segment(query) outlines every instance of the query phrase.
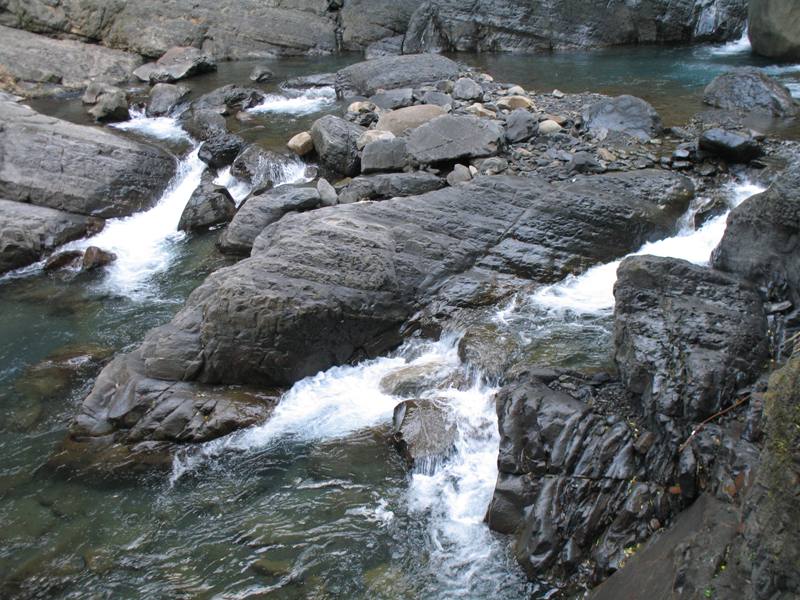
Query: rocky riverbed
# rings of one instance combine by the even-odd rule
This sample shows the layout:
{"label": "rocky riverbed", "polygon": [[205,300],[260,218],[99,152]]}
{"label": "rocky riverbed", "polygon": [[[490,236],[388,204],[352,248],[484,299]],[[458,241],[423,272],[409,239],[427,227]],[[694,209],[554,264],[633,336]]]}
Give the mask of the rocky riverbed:
{"label": "rocky riverbed", "polygon": [[[602,24],[610,13],[582,15],[580,35],[566,22],[541,37],[542,15],[526,13],[520,28],[501,28],[495,20],[523,9],[513,1],[465,16],[454,2],[424,2],[401,9],[369,5],[382,19],[365,24],[358,3],[252,8],[289,25],[265,37],[200,5],[197,23],[180,18],[180,1],[164,5],[165,20],[143,26],[147,5],[114,8],[98,23],[68,4],[0,6],[3,25],[35,24],[53,38],[12,30],[50,48],[35,55],[58,68],[57,46],[85,49],[95,39],[117,48],[96,64],[122,77],[13,75],[0,102],[0,286],[29,299],[26,315],[3,326],[26,340],[40,308],[104,333],[106,344],[60,344],[25,366],[9,360],[4,441],[14,451],[0,481],[7,532],[1,595],[28,597],[98,593],[179,597],[273,594],[277,597],[794,598],[798,592],[797,336],[800,143],[780,135],[796,122],[800,105],[768,69],[738,68],[709,79],[701,98],[706,107],[686,122],[672,123],[638,95],[565,92],[502,81],[462,60],[419,50],[536,48],[737,37],[745,3],[714,3],[714,14],[673,7],[674,28],[613,32]],[[192,82],[217,77],[218,61],[255,49],[324,53],[343,47],[365,49],[370,60],[283,76],[279,61],[253,63],[220,86],[194,87]],[[83,89],[80,112],[70,122],[30,108],[19,94],[59,93]],[[49,438],[44,452],[17,445],[22,431]],[[132,332],[113,317],[114,310],[131,311]],[[57,539],[56,548],[38,547],[30,536]],[[68,301],[59,286],[91,295]],[[657,1],[636,17],[664,10]],[[103,507],[80,502],[81,490]],[[134,71],[141,88],[123,83]]]}

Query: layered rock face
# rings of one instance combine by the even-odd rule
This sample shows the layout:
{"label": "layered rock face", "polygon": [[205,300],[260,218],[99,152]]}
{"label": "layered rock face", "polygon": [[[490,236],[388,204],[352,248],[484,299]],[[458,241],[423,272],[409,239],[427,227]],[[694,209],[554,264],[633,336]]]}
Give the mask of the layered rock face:
{"label": "layered rock face", "polygon": [[748,34],[754,51],[764,56],[784,60],[800,60],[800,4],[792,0],[750,0],[749,11],[749,23]]}
{"label": "layered rock face", "polygon": [[373,41],[395,38],[395,52],[402,46],[406,53],[431,50],[532,51],[639,43],[662,43],[730,39],[742,32],[747,12],[746,0],[647,0],[634,6],[623,0],[600,4],[571,0],[553,0],[533,3],[521,0],[484,0],[467,4],[454,0],[443,0],[398,2],[354,0],[333,3],[326,0],[309,0],[301,2],[234,0],[188,2],[184,0],[125,2],[89,1],[4,0],[0,6],[0,23],[40,33],[78,38],[156,58],[173,46],[200,46],[217,58],[242,58],[275,54],[299,54],[361,49]]}

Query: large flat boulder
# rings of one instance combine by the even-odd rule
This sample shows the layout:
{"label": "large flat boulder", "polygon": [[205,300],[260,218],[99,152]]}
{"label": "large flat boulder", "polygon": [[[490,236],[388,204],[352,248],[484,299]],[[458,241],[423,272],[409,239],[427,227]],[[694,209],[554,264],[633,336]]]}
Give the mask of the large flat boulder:
{"label": "large flat boulder", "polygon": [[604,99],[588,107],[583,114],[584,126],[591,131],[603,130],[624,133],[645,141],[660,136],[662,129],[662,122],[660,116],[650,104],[639,98],[628,95],[624,95],[614,98]]}
{"label": "large flat boulder", "polygon": [[103,129],[78,125],[40,114],[25,106],[9,102],[0,102],[0,197],[79,214],[103,217],[125,216],[148,208],[157,202],[175,170],[175,159],[157,148],[125,138]]}
{"label": "large flat boulder", "polygon": [[432,54],[410,54],[408,55],[383,57],[351,65],[337,72],[335,86],[337,95],[344,97],[359,95],[370,96],[381,90],[420,86],[424,84],[431,84],[444,79],[454,79],[460,70],[455,62],[445,57]]}
{"label": "large flat boulder", "polygon": [[63,244],[86,235],[91,226],[91,220],[84,216],[67,213],[58,210],[5,200],[0,200],[0,273],[25,266],[39,260],[48,252]]}
{"label": "large flat boulder", "polygon": [[748,34],[754,51],[764,56],[781,60],[800,60],[800,4],[792,0],[749,0],[749,21]]}
{"label": "large flat boulder", "polygon": [[124,51],[72,40],[58,40],[16,29],[0,26],[0,89],[30,97],[35,97],[83,89],[92,81],[97,79],[110,83],[123,83],[129,79],[133,71],[142,61],[139,56]]}
{"label": "large flat boulder", "polygon": [[695,424],[730,405],[740,387],[753,380],[760,372],[768,356],[766,316],[758,292],[731,275],[676,259],[647,256],[637,256],[624,260],[618,271],[618,279],[614,289],[615,299],[614,327],[615,359],[622,378],[629,390],[641,396],[641,412],[653,428],[683,434]]}
{"label": "large flat boulder", "polygon": [[433,164],[443,162],[450,162],[466,159],[493,156],[501,149],[504,141],[504,130],[498,123],[472,116],[442,115],[413,130],[409,136],[407,148],[410,155],[419,162],[425,164]]}
{"label": "large flat boulder", "polygon": [[216,62],[209,54],[197,48],[191,47],[175,47],[170,49],[160,57],[157,61],[143,65],[135,70],[133,74],[141,80],[152,84],[163,83],[173,83],[179,80],[198,74],[216,70]]}
{"label": "large flat boulder", "polygon": [[[554,188],[538,179],[496,176],[477,178],[466,184],[413,197],[336,206],[287,215],[263,229],[255,240],[250,257],[213,274],[195,290],[171,323],[150,332],[137,352],[141,360],[138,376],[169,381],[269,385],[287,385],[331,366],[386,352],[401,341],[400,327],[420,308],[436,296],[449,277],[464,273],[481,263],[486,271],[499,262],[495,251],[518,238],[535,223],[554,234],[537,240],[538,247],[560,252],[565,240],[580,237],[587,254],[600,235],[630,242],[620,253],[629,252],[651,236],[670,231],[675,223],[666,228],[664,212],[639,185],[631,187],[636,193],[621,193],[619,183],[600,206],[589,189],[572,191]],[[513,266],[525,256],[501,249],[502,267],[524,274],[528,265]],[[553,280],[558,275],[545,264],[527,271],[533,281]],[[611,214],[601,235],[591,224],[603,210]],[[82,419],[104,420],[94,408],[82,411]],[[107,430],[111,425],[100,421],[81,430]],[[109,391],[111,371],[100,378]],[[574,266],[591,264],[589,255]],[[105,397],[105,402],[114,403],[114,393]],[[678,202],[689,202],[685,194]],[[664,177],[680,178],[665,172]]]}

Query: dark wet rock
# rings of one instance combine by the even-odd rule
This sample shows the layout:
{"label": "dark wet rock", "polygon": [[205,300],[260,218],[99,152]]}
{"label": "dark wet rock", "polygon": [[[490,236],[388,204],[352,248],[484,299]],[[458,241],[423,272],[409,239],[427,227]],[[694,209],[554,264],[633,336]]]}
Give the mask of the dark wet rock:
{"label": "dark wet rock", "polygon": [[502,147],[504,135],[502,127],[493,122],[471,116],[443,115],[415,129],[409,137],[408,146],[409,154],[420,163],[428,164],[495,155]]}
{"label": "dark wet rock", "polygon": [[711,154],[719,156],[731,162],[748,162],[760,156],[762,152],[759,143],[751,137],[716,128],[704,132],[701,136],[699,142],[699,148]]}
{"label": "dark wet rock", "polygon": [[256,238],[267,226],[279,220],[288,213],[305,211],[320,207],[321,200],[319,192],[313,188],[284,185],[259,195],[252,195],[247,198],[221,236],[218,244],[221,250],[228,253],[245,255],[249,253]]}
{"label": "dark wet rock", "polygon": [[777,117],[790,117],[798,114],[798,107],[787,88],[774,79],[755,68],[743,68],[717,76],[704,90],[704,103],[726,110],[747,111],[770,114]]}
{"label": "dark wet rock", "polygon": [[200,186],[193,193],[182,212],[177,228],[181,231],[192,231],[205,230],[216,225],[230,222],[236,213],[236,204],[227,189],[213,183],[214,177],[210,173],[204,172]]}
{"label": "dark wet rock", "polygon": [[251,71],[249,78],[252,82],[262,83],[270,81],[274,78],[274,73],[268,67],[261,65],[254,67]]}
{"label": "dark wet rock", "polygon": [[212,169],[219,169],[232,164],[237,157],[248,144],[240,137],[236,135],[228,133],[222,133],[211,137],[206,140],[201,147],[198,153],[198,157]]}
{"label": "dark wet rock", "polygon": [[167,115],[191,92],[187,86],[165,83],[158,83],[151,89],[146,110],[147,117],[157,117]]}
{"label": "dark wet rock", "polygon": [[191,47],[173,47],[163,54],[156,62],[143,65],[135,70],[133,74],[141,80],[152,84],[161,83],[171,83],[194,75],[216,70],[216,62],[209,54],[197,48]]}
{"label": "dark wet rock", "polygon": [[265,95],[262,91],[252,88],[243,87],[233,84],[229,84],[216,89],[202,96],[192,103],[193,110],[212,110],[223,115],[230,115],[248,109],[261,103],[264,99]]}
{"label": "dark wet rock", "polygon": [[589,152],[581,151],[583,152],[576,152],[567,164],[568,171],[586,174],[593,173],[601,173],[605,171],[605,169],[597,159]]}
{"label": "dark wet rock", "polygon": [[691,507],[681,514],[670,528],[640,548],[633,548],[631,554],[624,567],[595,590],[589,593],[590,600],[617,600],[623,598],[669,598],[679,600],[691,600],[708,597],[740,597],[737,592],[728,596],[718,587],[719,581],[714,580],[729,566],[727,553],[735,539],[739,522],[738,511],[732,506],[704,493]]}
{"label": "dark wet rock", "polygon": [[452,95],[455,99],[472,102],[480,100],[483,96],[483,88],[476,82],[472,79],[467,77],[462,77],[455,81]]}
{"label": "dark wet rock", "polygon": [[122,90],[118,88],[109,87],[97,96],[93,106],[87,112],[94,117],[96,122],[119,122],[128,120],[130,118],[127,94]]}
{"label": "dark wet rock", "polygon": [[391,139],[380,139],[367,144],[364,148],[361,157],[361,167],[362,173],[366,174],[384,171],[401,171],[408,163],[408,153],[406,140],[402,138],[395,138]]}
{"label": "dark wet rock", "polygon": [[798,250],[800,243],[800,168],[792,166],[773,182],[766,192],[748,198],[730,213],[722,240],[711,256],[715,268],[741,276],[767,290],[769,301],[791,300],[795,306],[800,306],[800,260]]}
{"label": "dark wet rock", "polygon": [[83,252],[80,250],[65,250],[51,255],[45,262],[43,269],[45,271],[53,271],[76,266],[80,263],[83,257]]}
{"label": "dark wet rock", "polygon": [[415,397],[439,383],[451,374],[449,370],[436,363],[410,365],[399,369],[385,376],[380,382],[380,390],[387,394],[403,397]]}
{"label": "dark wet rock", "polygon": [[357,95],[370,96],[382,89],[387,90],[408,87],[418,87],[424,84],[435,84],[438,80],[454,78],[459,72],[458,65],[453,61],[442,56],[430,54],[407,54],[403,56],[383,57],[352,65],[337,72],[335,85],[337,94],[341,97],[349,97]]}
{"label": "dark wet rock", "polygon": [[800,60],[800,6],[792,0],[750,0],[749,9],[748,34],[754,51],[763,56],[786,61],[795,61]]}
{"label": "dark wet rock", "polygon": [[440,107],[435,105],[418,105],[394,110],[390,112],[382,114],[377,122],[376,129],[390,132],[397,136],[402,135],[408,131],[413,130],[426,123],[438,117],[446,114],[444,110]]}
{"label": "dark wet rock", "polygon": [[643,141],[658,137],[662,131],[662,125],[661,118],[652,106],[640,98],[628,95],[623,95],[618,97],[602,100],[588,107],[583,114],[584,124],[587,130],[598,132],[602,130],[625,133]]}
{"label": "dark wet rock", "polygon": [[315,121],[311,129],[311,133],[315,149],[319,157],[321,165],[334,173],[346,176],[357,175],[360,171],[360,158],[357,146],[357,141],[364,131],[363,128],[332,115],[328,115]]}
{"label": "dark wet rock", "polygon": [[496,398],[501,440],[498,462],[498,482],[485,519],[493,530],[514,535],[514,554],[530,578],[573,578],[586,568],[602,577],[620,566],[626,557],[625,549],[645,540],[650,533],[647,523],[654,518],[665,520],[670,511],[666,490],[661,486],[641,480],[644,474],[641,461],[634,452],[634,432],[623,417],[598,414],[568,393],[550,387],[535,377],[524,375],[503,387]]}
{"label": "dark wet rock", "polygon": [[107,265],[113,262],[117,259],[117,255],[112,252],[104,250],[96,246],[89,246],[84,253],[82,261],[82,270],[86,271],[96,269]]}
{"label": "dark wet rock", "polygon": [[56,39],[6,27],[0,25],[0,88],[13,93],[31,97],[44,96],[83,89],[95,80],[118,85],[128,80],[133,70],[142,62],[140,57],[123,51],[67,39]]}
{"label": "dark wet rock", "polygon": [[506,120],[506,138],[509,143],[518,143],[528,140],[538,133],[539,123],[538,118],[529,111],[525,109],[516,109],[509,114]]}
{"label": "dark wet rock", "polygon": [[757,292],[730,275],[676,259],[640,256],[627,259],[619,267],[615,293],[615,324],[614,331],[615,357],[622,379],[629,390],[641,396],[641,412],[651,426],[681,436],[694,424],[730,405],[739,389],[757,376],[767,357],[766,322],[761,300]]}
{"label": "dark wet rock", "polygon": [[369,98],[369,101],[379,108],[389,110],[410,106],[414,104],[413,89],[409,88],[400,88],[377,93]]}
{"label": "dark wet rock", "polygon": [[408,400],[397,405],[394,410],[393,421],[393,442],[409,466],[414,466],[419,469],[431,468],[453,451],[456,439],[457,431],[455,424],[451,422],[448,412],[431,400]]}
{"label": "dark wet rock", "polygon": [[41,259],[46,253],[63,244],[86,235],[90,228],[89,218],[49,208],[5,200],[0,200],[0,273],[28,265]]}
{"label": "dark wet rock", "polygon": [[444,181],[441,177],[422,171],[409,173],[377,174],[355,178],[341,188],[339,195],[339,204],[346,204],[369,200],[378,200],[422,194],[439,189],[444,186]]}
{"label": "dark wet rock", "polygon": [[30,203],[73,213],[103,217],[125,216],[148,208],[156,203],[175,170],[175,159],[155,147],[124,138],[104,129],[77,125],[37,113],[27,107],[14,103],[0,102],[0,156],[5,157],[0,164],[0,198]]}
{"label": "dark wet rock", "polygon": [[144,366],[138,352],[117,356],[104,370],[84,404],[85,410],[73,423],[70,432],[72,437],[78,441],[85,437],[99,437],[117,431],[116,437],[129,444],[146,440],[184,442],[200,442],[220,437],[245,424],[254,424],[265,420],[271,413],[276,401],[276,394],[229,387],[163,381],[142,376]]}
{"label": "dark wet rock", "polygon": [[189,135],[197,140],[202,141],[206,140],[214,136],[223,134],[227,132],[227,126],[225,118],[219,112],[209,109],[195,109],[193,108],[182,113],[179,119],[181,126],[186,130]]}

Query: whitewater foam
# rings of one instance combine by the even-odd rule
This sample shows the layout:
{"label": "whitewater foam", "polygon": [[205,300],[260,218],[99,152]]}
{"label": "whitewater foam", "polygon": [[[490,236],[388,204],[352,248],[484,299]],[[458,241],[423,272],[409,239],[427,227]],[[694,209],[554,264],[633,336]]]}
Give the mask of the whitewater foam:
{"label": "whitewater foam", "polygon": [[288,88],[284,90],[288,95],[268,94],[261,103],[248,109],[249,112],[257,114],[272,113],[301,115],[318,112],[335,102],[336,96],[333,87],[323,87],[301,91],[295,91]]}
{"label": "whitewater foam", "polygon": [[134,132],[143,136],[163,140],[178,142],[191,142],[191,138],[187,132],[181,127],[176,119],[171,117],[147,117],[143,109],[133,107],[129,109],[130,120],[111,124],[111,127],[125,131]]}

